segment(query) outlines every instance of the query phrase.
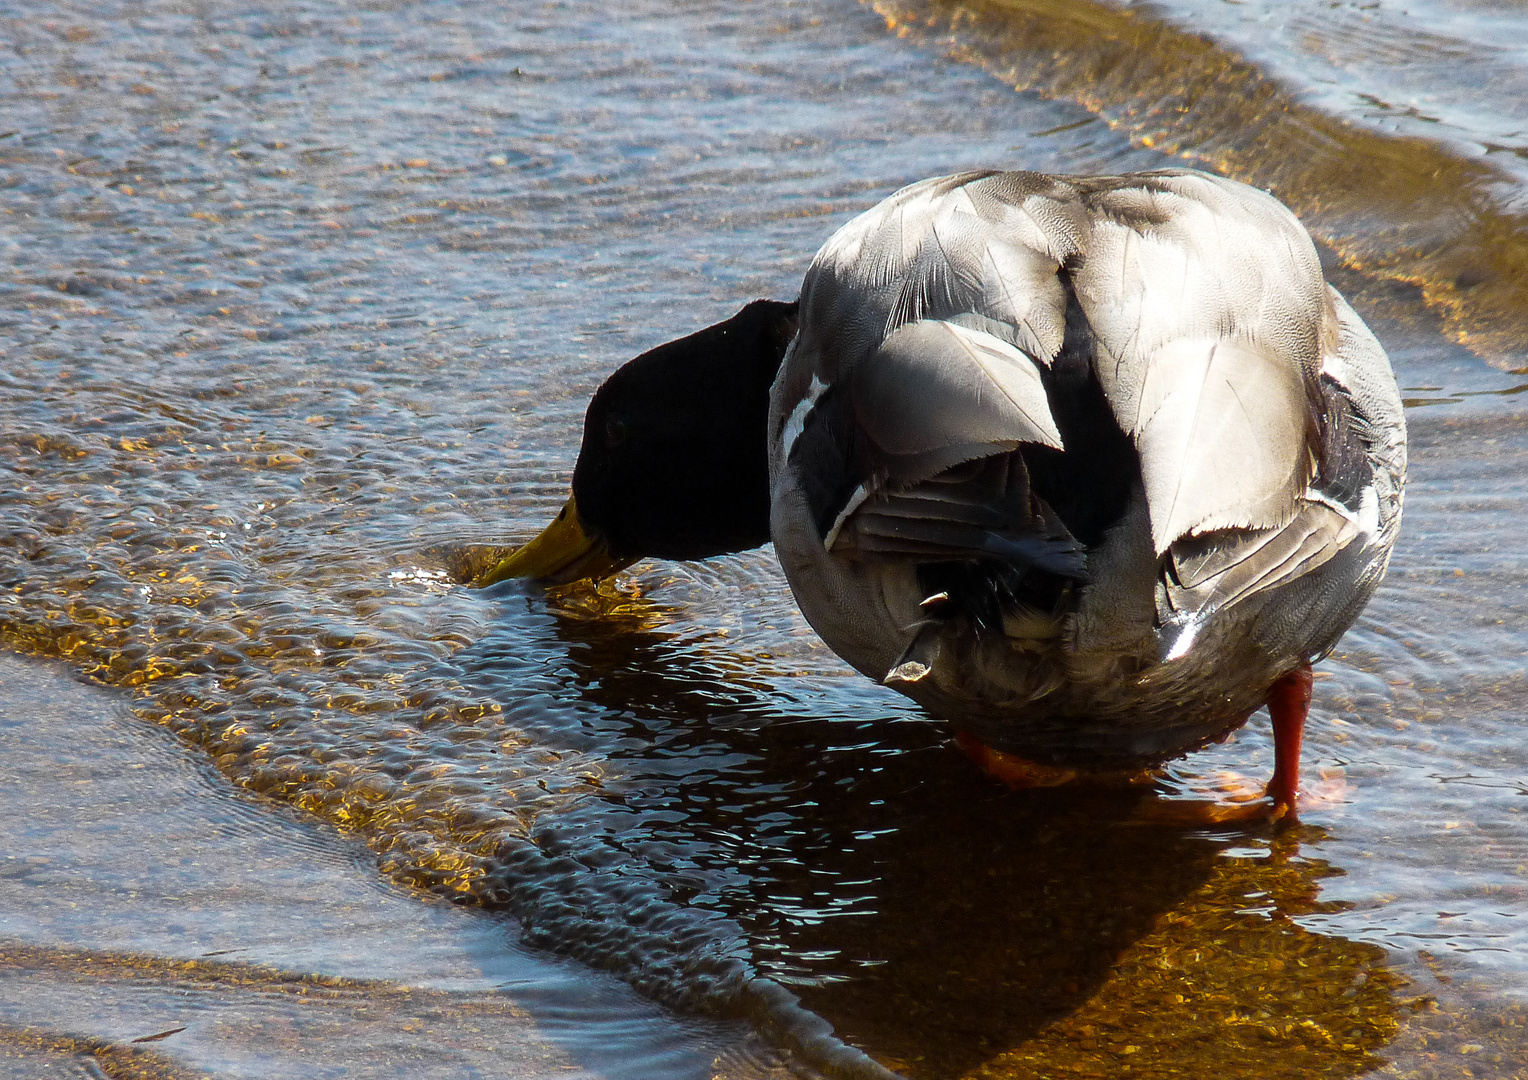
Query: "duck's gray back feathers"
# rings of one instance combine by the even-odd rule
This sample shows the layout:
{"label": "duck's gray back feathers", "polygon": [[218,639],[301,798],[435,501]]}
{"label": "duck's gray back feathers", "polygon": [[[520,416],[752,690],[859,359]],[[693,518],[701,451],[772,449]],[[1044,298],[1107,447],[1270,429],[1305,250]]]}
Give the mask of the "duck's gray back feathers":
{"label": "duck's gray back feathers", "polygon": [[921,320],[954,320],[998,336],[1041,362],[1048,362],[1063,344],[1065,297],[1055,267],[1079,254],[1089,225],[1069,186],[1053,178],[1029,173],[970,173],[923,181],[908,187],[841,229],[820,251],[802,287],[806,319],[829,335],[819,359],[823,381],[831,383],[861,362],[903,324]]}
{"label": "duck's gray back feathers", "polygon": [[1094,369],[1120,423],[1139,448],[1155,547],[1162,554],[1178,536],[1216,529],[1269,527],[1287,522],[1315,464],[1305,449],[1317,431],[1308,387],[1319,375],[1323,338],[1332,338],[1330,306],[1315,250],[1302,227],[1283,205],[1251,188],[1197,173],[1097,182],[1083,196],[1093,222],[1086,259],[1075,275],[1077,294],[1095,337]]}
{"label": "duck's gray back feathers", "polygon": [[[1010,638],[1004,649],[1066,649],[1077,672],[1134,649],[1132,663],[1172,665],[1200,643],[1235,632],[1286,663],[1329,648],[1379,580],[1395,534],[1406,457],[1399,395],[1382,349],[1322,276],[1314,245],[1292,214],[1268,195],[1226,179],[1183,170],[1120,177],[1067,179],[1028,173],[969,173],[915,183],[848,224],[823,247],[803,281],[800,330],[773,389],[771,461],[776,544],[805,613],[842,655],[877,678],[896,660],[895,640],[927,617],[930,588],[970,582],[930,566],[964,566],[986,575],[1005,622],[1051,643]],[[986,658],[982,679],[1019,699],[1065,693],[1010,670],[1023,659]],[[1009,615],[1024,606],[1047,608],[1048,625]],[[1309,625],[1291,632],[1274,599]]]}

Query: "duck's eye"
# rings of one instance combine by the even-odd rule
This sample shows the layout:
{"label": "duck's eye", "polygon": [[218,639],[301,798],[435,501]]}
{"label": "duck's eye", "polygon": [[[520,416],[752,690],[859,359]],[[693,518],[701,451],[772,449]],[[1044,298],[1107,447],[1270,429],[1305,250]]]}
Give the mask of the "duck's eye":
{"label": "duck's eye", "polygon": [[615,447],[624,442],[628,434],[627,425],[620,419],[614,416],[607,418],[605,429],[605,440],[608,447]]}

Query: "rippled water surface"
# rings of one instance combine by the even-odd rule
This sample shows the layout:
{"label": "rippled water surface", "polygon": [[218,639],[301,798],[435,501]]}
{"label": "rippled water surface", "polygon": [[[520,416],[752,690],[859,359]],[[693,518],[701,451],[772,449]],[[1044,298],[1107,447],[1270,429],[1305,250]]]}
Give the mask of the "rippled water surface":
{"label": "rippled water surface", "polygon": [[771,1075],[773,1052],[742,1026],[671,1017],[611,977],[519,948],[511,922],[380,880],[365,846],[288,807],[235,790],[199,755],[187,755],[171,733],[133,718],[119,694],[73,683],[57,666],[0,655],[0,1013],[0,1077],[122,1076],[149,1080],[205,1075],[262,1080],[459,1077],[586,1080],[614,1075],[635,1080],[757,1080]]}
{"label": "rippled water surface", "polygon": [[[347,831],[372,849],[381,878],[505,915],[523,943],[616,975],[661,1005],[752,1024],[800,1070],[925,1078],[1063,1076],[1513,1076],[1528,1068],[1528,751],[1524,751],[1528,430],[1519,394],[1528,378],[1528,243],[1513,117],[1525,121],[1519,6],[1172,5],[1111,8],[1027,0],[782,4],[453,3],[40,5],[0,9],[6,81],[0,89],[0,459],[0,633],[11,650],[64,659],[244,788]],[[1413,474],[1404,536],[1386,586],[1320,673],[1305,762],[1321,793],[1297,830],[1209,832],[1149,823],[1140,791],[1006,791],[983,780],[912,705],[845,670],[797,615],[769,549],[699,564],[644,563],[602,587],[462,589],[463,567],[536,531],[564,499],[587,395],[620,361],[766,295],[786,299],[831,229],[904,182],[988,164],[1095,173],[1161,166],[1180,157],[1274,188],[1312,225],[1333,276],[1389,347],[1411,404]],[[1270,767],[1264,718],[1233,740],[1172,767],[1161,790],[1182,797]],[[41,970],[76,971],[34,919],[9,918],[10,952]],[[1418,82],[1441,99],[1435,139],[1399,105]],[[1448,88],[1501,87],[1489,104]]]}

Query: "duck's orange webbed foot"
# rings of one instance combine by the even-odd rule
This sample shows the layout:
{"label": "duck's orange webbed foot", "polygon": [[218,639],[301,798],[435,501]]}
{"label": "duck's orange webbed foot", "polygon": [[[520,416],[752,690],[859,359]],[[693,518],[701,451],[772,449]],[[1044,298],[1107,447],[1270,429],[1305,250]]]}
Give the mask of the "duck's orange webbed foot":
{"label": "duck's orange webbed foot", "polygon": [[1075,783],[1097,790],[1132,788],[1150,784],[1156,775],[1155,770],[1143,768],[1122,768],[1087,770],[1072,767],[1046,764],[991,748],[969,733],[956,731],[954,738],[957,746],[988,775],[1014,790],[1062,786]]}
{"label": "duck's orange webbed foot", "polygon": [[967,732],[956,732],[954,738],[956,745],[986,773],[1013,789],[1060,786],[1076,779],[1079,770],[1065,767],[1047,765],[991,748]]}

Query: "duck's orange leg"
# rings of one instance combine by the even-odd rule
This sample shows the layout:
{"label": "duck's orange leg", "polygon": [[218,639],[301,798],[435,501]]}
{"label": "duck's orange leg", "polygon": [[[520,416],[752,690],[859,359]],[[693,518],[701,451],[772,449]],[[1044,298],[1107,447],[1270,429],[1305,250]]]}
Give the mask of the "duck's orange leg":
{"label": "duck's orange leg", "polygon": [[1274,771],[1265,791],[1274,801],[1274,817],[1295,816],[1299,782],[1299,765],[1304,729],[1312,696],[1313,676],[1310,663],[1306,663],[1282,675],[1269,690],[1267,702],[1272,722],[1275,756]]}

